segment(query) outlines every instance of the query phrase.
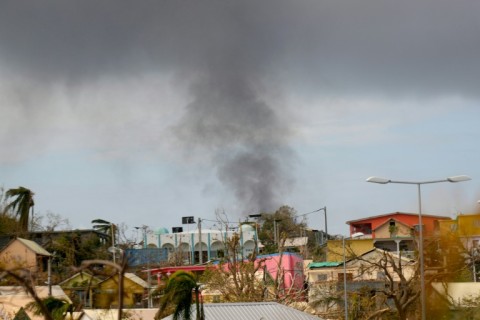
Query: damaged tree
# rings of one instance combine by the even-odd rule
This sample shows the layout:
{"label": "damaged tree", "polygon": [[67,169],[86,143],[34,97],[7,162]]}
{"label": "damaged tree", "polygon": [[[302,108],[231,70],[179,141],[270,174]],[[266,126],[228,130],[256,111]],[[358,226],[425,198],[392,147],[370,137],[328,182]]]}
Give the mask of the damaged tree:
{"label": "damaged tree", "polygon": [[[231,238],[226,240],[226,247],[227,253],[225,258],[214,268],[207,270],[201,280],[208,286],[209,290],[219,292],[226,301],[263,301],[267,290],[265,277],[264,264],[264,259],[257,260],[256,248],[250,256],[246,258],[241,254],[242,250],[240,242],[240,235],[236,233]],[[263,270],[263,277],[258,277],[262,272],[259,270]]]}
{"label": "damaged tree", "polygon": [[[377,279],[383,279],[384,285],[383,289],[377,288],[369,291],[371,298],[377,297],[381,302],[377,304],[377,308],[369,308],[368,314],[364,315],[366,319],[375,319],[387,314],[395,313],[400,320],[405,320],[415,314],[415,305],[417,304],[420,293],[418,267],[416,262],[380,249],[375,249],[369,254],[355,257],[354,263],[359,265],[357,278],[361,278],[371,275],[375,275]],[[392,308],[390,302],[393,302],[394,308]]]}

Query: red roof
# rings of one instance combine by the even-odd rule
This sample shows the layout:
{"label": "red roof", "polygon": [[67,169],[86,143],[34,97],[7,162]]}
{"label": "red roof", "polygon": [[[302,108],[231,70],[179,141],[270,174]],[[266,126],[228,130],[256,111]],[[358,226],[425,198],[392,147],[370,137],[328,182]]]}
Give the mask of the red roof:
{"label": "red roof", "polygon": [[179,270],[193,272],[200,272],[205,271],[208,266],[206,265],[192,265],[188,266],[174,266],[157,268],[151,269],[146,271],[150,271],[152,275],[155,274],[161,273],[166,274],[170,273],[171,274]]}
{"label": "red roof", "polygon": [[[392,218],[396,215],[417,216],[418,218],[418,213],[410,213],[398,212],[394,212],[392,213],[384,214],[373,216],[362,218],[360,219],[347,221],[346,224],[350,224],[359,222],[366,221],[383,217],[388,217]],[[426,214],[422,214],[422,217],[428,217],[440,219],[451,220],[451,218],[447,216],[433,215]]]}

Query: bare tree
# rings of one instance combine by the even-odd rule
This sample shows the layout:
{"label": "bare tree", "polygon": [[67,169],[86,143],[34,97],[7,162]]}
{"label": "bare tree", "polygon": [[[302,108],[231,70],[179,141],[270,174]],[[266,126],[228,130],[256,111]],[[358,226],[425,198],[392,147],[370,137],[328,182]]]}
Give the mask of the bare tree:
{"label": "bare tree", "polygon": [[[366,274],[374,274],[381,275],[385,284],[383,288],[377,288],[371,293],[380,294],[385,298],[380,308],[374,309],[368,316],[369,319],[374,318],[390,312],[395,312],[400,320],[406,320],[411,315],[415,313],[415,305],[418,301],[420,293],[419,282],[418,266],[416,262],[402,257],[402,256],[396,256],[389,252],[375,248],[374,254],[370,256],[367,255],[354,257],[359,264],[359,271],[358,278]],[[393,310],[385,302],[392,301],[395,307]]]}
{"label": "bare tree", "polygon": [[266,289],[266,285],[263,278],[259,278],[260,270],[263,270],[264,263],[265,259],[257,259],[256,248],[250,256],[246,258],[242,256],[243,249],[240,244],[240,238],[239,234],[235,233],[232,237],[226,240],[227,254],[221,262],[213,269],[207,270],[201,280],[211,290],[218,290],[226,301],[263,301]]}

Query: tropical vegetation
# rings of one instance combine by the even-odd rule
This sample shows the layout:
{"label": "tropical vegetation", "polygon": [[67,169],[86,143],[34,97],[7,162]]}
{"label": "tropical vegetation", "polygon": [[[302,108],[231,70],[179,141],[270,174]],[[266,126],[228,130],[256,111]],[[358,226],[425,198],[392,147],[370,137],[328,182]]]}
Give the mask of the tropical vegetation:
{"label": "tropical vegetation", "polygon": [[6,211],[13,211],[19,219],[19,223],[22,231],[28,231],[30,218],[30,210],[33,217],[34,209],[34,202],[33,198],[34,194],[31,190],[20,186],[20,187],[12,189],[7,190],[5,194],[7,201],[11,198],[16,198],[6,205]]}
{"label": "tropical vegetation", "polygon": [[44,305],[43,309],[36,301],[29,303],[26,307],[26,309],[30,310],[36,315],[41,316],[45,316],[46,314],[45,310],[49,311],[48,312],[54,320],[61,320],[65,319],[66,314],[73,311],[72,306],[69,302],[65,300],[52,297],[48,297],[40,301]]}
{"label": "tropical vegetation", "polygon": [[160,306],[155,318],[157,320],[169,314],[173,314],[173,320],[178,320],[182,319],[186,320],[190,320],[192,316],[192,304],[195,303],[196,316],[195,320],[204,320],[205,318],[203,308],[203,303],[200,296],[200,285],[197,281],[196,277],[193,273],[184,271],[177,271],[168,278],[160,303]]}

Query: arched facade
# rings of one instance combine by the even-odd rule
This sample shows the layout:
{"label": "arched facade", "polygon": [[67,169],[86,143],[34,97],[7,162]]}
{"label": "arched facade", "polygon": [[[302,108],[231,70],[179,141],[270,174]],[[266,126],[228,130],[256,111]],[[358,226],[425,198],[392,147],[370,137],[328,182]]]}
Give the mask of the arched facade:
{"label": "arched facade", "polygon": [[[210,260],[223,257],[225,253],[225,244],[226,240],[232,237],[235,231],[223,231],[208,229],[203,229],[199,234],[198,229],[192,231],[177,233],[156,232],[156,234],[147,234],[147,244],[153,244],[161,248],[168,248],[169,255],[180,253],[184,261],[195,264],[200,262],[200,250],[202,253],[202,262],[206,262]],[[247,257],[255,250],[257,238],[255,229],[250,226],[242,226],[241,230],[240,243],[243,249],[243,256]],[[200,247],[200,238],[202,244]]]}

